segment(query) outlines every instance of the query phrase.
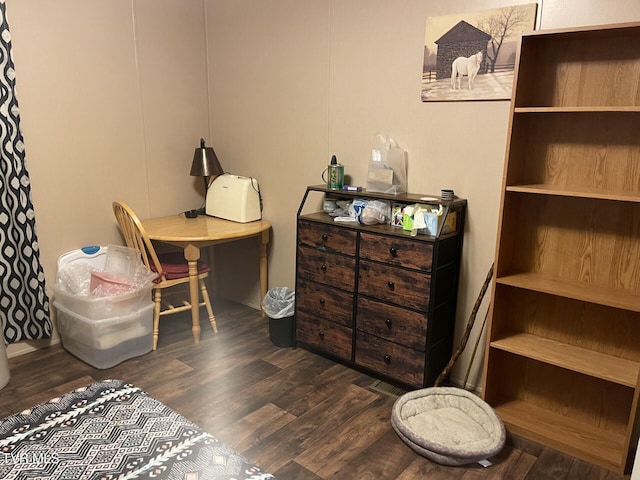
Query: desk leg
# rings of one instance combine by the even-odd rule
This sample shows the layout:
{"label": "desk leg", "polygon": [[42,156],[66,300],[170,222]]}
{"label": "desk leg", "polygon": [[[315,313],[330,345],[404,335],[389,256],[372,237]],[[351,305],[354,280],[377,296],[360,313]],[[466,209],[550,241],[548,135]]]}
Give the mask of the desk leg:
{"label": "desk leg", "polygon": [[263,318],[266,317],[265,313],[262,307],[262,301],[267,294],[268,286],[268,276],[267,247],[270,239],[270,235],[269,230],[264,230],[261,235],[260,248],[260,284],[261,298],[260,296],[261,313]]}
{"label": "desk leg", "polygon": [[192,244],[184,248],[185,259],[188,261],[189,269],[189,288],[192,316],[192,334],[194,339],[194,343],[199,343],[200,337],[199,306],[199,296],[198,273],[197,262],[200,257],[200,249]]}

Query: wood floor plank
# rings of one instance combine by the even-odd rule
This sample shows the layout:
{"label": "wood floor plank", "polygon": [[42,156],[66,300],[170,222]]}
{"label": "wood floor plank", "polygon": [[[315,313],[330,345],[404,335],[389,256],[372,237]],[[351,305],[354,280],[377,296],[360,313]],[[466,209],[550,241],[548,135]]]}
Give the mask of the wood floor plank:
{"label": "wood floor plank", "polygon": [[297,416],[293,409],[282,407],[281,397],[296,386],[307,382],[307,376],[320,372],[314,368],[313,359],[309,357],[305,357],[299,362],[286,369],[278,371],[255,381],[246,387],[242,395],[229,398],[222,397],[222,403],[217,413],[212,419],[218,421],[220,425],[238,421],[255,410],[267,403],[272,403],[292,415]]}
{"label": "wood floor plank", "polygon": [[354,380],[362,376],[353,370],[320,357],[314,355],[313,362],[319,362],[321,373],[314,376],[304,374],[304,382],[289,390],[283,392],[277,402],[277,405],[288,410],[295,415],[299,416],[323,402],[328,398],[334,395],[336,388],[343,388],[347,385],[352,385]]}
{"label": "wood floor plank", "polygon": [[610,480],[617,479],[618,475],[612,472],[610,472],[584,461],[577,459],[573,459],[566,478],[581,478],[593,480]]}
{"label": "wood floor plank", "polygon": [[413,462],[397,477],[397,480],[413,480],[427,478],[430,480],[442,480],[459,479],[466,473],[466,468],[443,466],[432,462],[417,455]]}
{"label": "wood floor plank", "polygon": [[536,459],[534,456],[520,450],[515,449],[508,444],[499,454],[491,458],[492,465],[486,468],[476,464],[464,467],[466,471],[461,480],[493,480],[514,479],[523,478],[531,468]]}
{"label": "wood floor plank", "polygon": [[177,399],[180,406],[178,411],[204,427],[210,426],[219,429],[226,428],[228,424],[239,419],[230,415],[236,402],[248,403],[257,400],[259,406],[265,402],[262,398],[249,398],[244,395],[244,391],[267,375],[275,373],[275,367],[258,359],[252,363],[242,366],[231,372],[227,372],[223,375],[215,375],[211,378],[206,375],[195,379],[199,394],[195,395],[187,388],[181,392]]}
{"label": "wood floor plank", "polygon": [[402,442],[394,431],[387,428],[383,435],[371,443],[356,456],[352,456],[348,461],[343,461],[339,469],[330,469],[335,470],[330,477],[325,476],[322,478],[331,478],[335,480],[373,479],[395,479],[411,464],[416,457],[415,453]]}
{"label": "wood floor plank", "polygon": [[[52,386],[45,391],[40,390],[36,391],[32,389],[27,390],[21,389],[2,391],[3,404],[0,408],[0,417],[3,417],[20,412],[37,404],[46,402],[65,393],[88,385],[97,380],[88,375],[84,375],[77,378]],[[9,403],[4,403],[4,400],[9,400]],[[16,399],[16,401],[11,402],[11,399]],[[18,382],[14,381],[14,385]]]}
{"label": "wood floor plank", "polygon": [[296,418],[292,415],[270,403],[246,416],[241,420],[219,431],[215,436],[238,452],[243,453],[250,448],[259,445],[262,440],[285,426]]}
{"label": "wood floor plank", "polygon": [[280,348],[264,356],[263,359],[282,369],[286,369],[294,366],[299,362],[311,355],[309,352],[303,349],[295,348]]}
{"label": "wood floor plank", "polygon": [[285,480],[289,479],[292,480],[296,479],[303,480],[325,480],[309,471],[295,462],[291,461],[279,469],[271,472],[274,475],[280,480]]}
{"label": "wood floor plank", "polygon": [[[177,359],[164,359],[160,362],[154,357],[153,352],[149,354],[132,359],[106,371],[101,371],[93,375],[101,379],[112,378],[122,379],[135,384],[144,384],[149,392],[154,391],[171,398],[170,393],[180,388],[177,382],[180,379],[185,379],[194,373],[194,369]],[[151,363],[155,364],[153,369],[146,368]],[[173,382],[173,388],[169,388],[169,382]]]}
{"label": "wood floor plank", "polygon": [[291,458],[295,459],[299,455],[308,449],[316,449],[319,444],[323,444],[323,439],[333,431],[335,427],[355,415],[359,411],[368,407],[375,399],[376,395],[359,387],[347,384],[344,388],[339,389],[330,397],[304,414],[299,416],[285,427],[274,434],[263,442],[259,449],[249,449],[246,454],[260,465],[266,465],[267,470],[277,470],[286,464]]}
{"label": "wood floor plank", "polygon": [[565,478],[569,479],[568,475],[574,459],[552,449],[544,449],[532,468],[526,475],[526,480],[536,480],[559,479]]}
{"label": "wood floor plank", "polygon": [[126,361],[110,369],[97,369],[72,356],[59,345],[10,359],[11,377],[8,385],[0,391],[0,416],[9,415],[101,379],[118,378],[132,383],[200,426],[283,480],[412,480],[424,478],[431,480],[472,480],[479,479],[536,480],[541,479],[618,480],[629,479],[512,435],[505,449],[491,460],[495,463],[487,469],[477,466],[449,467],[436,464],[417,454],[401,441],[390,425],[390,413],[394,398],[370,388],[373,378],[303,349],[281,348],[272,345],[268,337],[268,321],[251,307],[215,299],[214,306],[219,333],[214,335],[203,313],[201,324],[201,342],[193,345],[190,312],[162,318],[158,350]]}
{"label": "wood floor plank", "polygon": [[388,422],[391,414],[392,402],[390,398],[377,398],[364,410],[347,419],[343,422],[335,424],[333,429],[324,436],[315,444],[313,449],[307,450],[295,458],[296,462],[323,478],[334,478],[336,473],[344,469],[344,465],[354,458],[358,458],[360,453],[382,436],[388,431]]}

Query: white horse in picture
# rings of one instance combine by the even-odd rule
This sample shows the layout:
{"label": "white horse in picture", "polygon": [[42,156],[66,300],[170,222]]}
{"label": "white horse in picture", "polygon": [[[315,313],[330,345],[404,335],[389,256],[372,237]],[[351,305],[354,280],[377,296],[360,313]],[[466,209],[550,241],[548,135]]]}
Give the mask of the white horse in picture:
{"label": "white horse in picture", "polygon": [[[451,79],[451,87],[454,89],[461,89],[461,78],[466,75],[468,78],[468,89],[473,89],[473,83],[482,63],[483,55],[481,51],[469,57],[459,57],[454,60],[452,64]],[[456,84],[456,78],[457,80],[457,87]]]}

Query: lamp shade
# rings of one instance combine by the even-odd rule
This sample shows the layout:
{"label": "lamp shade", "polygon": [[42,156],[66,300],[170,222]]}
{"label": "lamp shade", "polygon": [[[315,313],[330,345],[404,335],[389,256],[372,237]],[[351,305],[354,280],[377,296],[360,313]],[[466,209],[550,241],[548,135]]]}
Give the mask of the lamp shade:
{"label": "lamp shade", "polygon": [[190,175],[193,176],[200,176],[205,177],[219,175],[225,173],[222,168],[212,147],[206,147],[204,139],[201,139],[200,143],[200,147],[195,149]]}

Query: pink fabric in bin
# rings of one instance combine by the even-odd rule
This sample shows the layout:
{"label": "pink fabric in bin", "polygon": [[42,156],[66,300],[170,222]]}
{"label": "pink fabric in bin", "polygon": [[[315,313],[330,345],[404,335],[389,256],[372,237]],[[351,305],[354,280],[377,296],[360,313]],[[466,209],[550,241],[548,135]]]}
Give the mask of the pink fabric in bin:
{"label": "pink fabric in bin", "polygon": [[[182,252],[172,252],[158,255],[158,257],[162,266],[163,272],[167,280],[187,277],[189,274],[188,263]],[[198,274],[210,272],[210,267],[205,262],[198,260]],[[152,265],[152,270],[155,270]]]}
{"label": "pink fabric in bin", "polygon": [[133,286],[129,280],[125,277],[104,272],[92,271],[90,274],[90,292],[94,292],[98,289],[100,289],[100,295],[114,295],[128,293],[133,289]]}

